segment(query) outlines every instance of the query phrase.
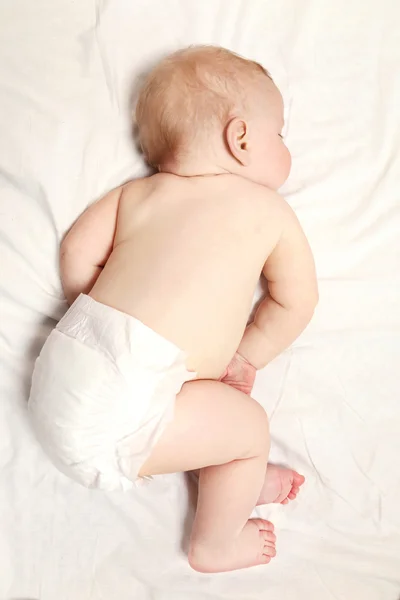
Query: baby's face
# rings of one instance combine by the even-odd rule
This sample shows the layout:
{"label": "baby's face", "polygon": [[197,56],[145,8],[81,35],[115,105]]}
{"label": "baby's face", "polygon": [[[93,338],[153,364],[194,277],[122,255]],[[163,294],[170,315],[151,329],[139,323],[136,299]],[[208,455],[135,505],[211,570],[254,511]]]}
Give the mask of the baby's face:
{"label": "baby's face", "polygon": [[249,177],[253,180],[272,189],[277,189],[285,182],[289,175],[291,166],[291,157],[289,151],[283,142],[282,133],[284,122],[282,97],[278,89],[275,87],[269,92],[268,103],[268,107],[265,112],[261,111],[252,119],[251,126],[251,163],[247,168]]}

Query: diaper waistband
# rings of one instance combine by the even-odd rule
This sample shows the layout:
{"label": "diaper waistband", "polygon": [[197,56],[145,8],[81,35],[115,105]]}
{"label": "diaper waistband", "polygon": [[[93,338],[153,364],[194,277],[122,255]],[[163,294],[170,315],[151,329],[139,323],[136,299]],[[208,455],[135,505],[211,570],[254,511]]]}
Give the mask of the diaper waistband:
{"label": "diaper waistband", "polygon": [[113,361],[128,353],[135,361],[153,369],[162,369],[177,362],[186,363],[186,353],[171,342],[134,317],[97,301],[89,296],[81,294],[75,301],[55,328],[61,332],[104,354]]}

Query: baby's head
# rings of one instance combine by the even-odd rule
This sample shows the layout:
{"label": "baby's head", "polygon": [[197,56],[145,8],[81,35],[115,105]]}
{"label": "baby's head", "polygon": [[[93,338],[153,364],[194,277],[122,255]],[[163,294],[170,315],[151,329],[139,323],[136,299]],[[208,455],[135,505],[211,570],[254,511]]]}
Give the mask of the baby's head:
{"label": "baby's head", "polygon": [[280,93],[266,70],[256,62],[245,59],[223,48],[210,46],[197,46],[178,51],[161,61],[148,75],[139,94],[136,110],[136,118],[141,146],[148,162],[159,170],[187,176],[220,173],[235,173],[274,189],[280,187],[288,177],[291,163],[289,152],[283,142],[281,135],[283,124],[283,101]]}

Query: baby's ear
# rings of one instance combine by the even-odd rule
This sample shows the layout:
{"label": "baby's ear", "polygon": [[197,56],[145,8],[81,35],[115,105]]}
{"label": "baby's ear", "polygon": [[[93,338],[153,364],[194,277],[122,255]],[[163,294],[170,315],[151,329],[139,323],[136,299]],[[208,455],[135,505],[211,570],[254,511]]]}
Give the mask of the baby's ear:
{"label": "baby's ear", "polygon": [[225,131],[226,141],[227,147],[232,156],[241,164],[247,167],[250,163],[249,138],[249,129],[245,120],[235,116],[228,124]]}

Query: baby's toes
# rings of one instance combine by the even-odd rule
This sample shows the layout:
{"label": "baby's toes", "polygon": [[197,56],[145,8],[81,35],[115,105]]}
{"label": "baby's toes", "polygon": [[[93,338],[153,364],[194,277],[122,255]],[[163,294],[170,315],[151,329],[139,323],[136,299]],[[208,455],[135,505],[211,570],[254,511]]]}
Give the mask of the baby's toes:
{"label": "baby's toes", "polygon": [[251,519],[251,521],[255,523],[258,527],[260,531],[265,532],[273,532],[274,530],[274,526],[271,522],[264,519],[258,518]]}
{"label": "baby's toes", "polygon": [[305,477],[295,471],[293,471],[293,483],[294,487],[299,487],[304,484],[305,480]]}
{"label": "baby's toes", "polygon": [[258,527],[263,540],[263,546],[261,555],[260,560],[261,564],[266,564],[270,562],[272,558],[276,555],[275,542],[276,544],[276,536],[273,532],[274,528],[273,524],[268,521],[261,519],[254,519]]}
{"label": "baby's toes", "polygon": [[264,554],[262,554],[260,561],[261,564],[268,564],[271,560],[272,557],[268,555]]}
{"label": "baby's toes", "polygon": [[262,557],[270,559],[276,556],[276,552],[275,543],[265,542],[264,544]]}
{"label": "baby's toes", "polygon": [[273,532],[263,530],[265,531],[261,531],[264,541],[265,545],[269,545],[274,547],[276,542],[276,536]]}

